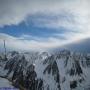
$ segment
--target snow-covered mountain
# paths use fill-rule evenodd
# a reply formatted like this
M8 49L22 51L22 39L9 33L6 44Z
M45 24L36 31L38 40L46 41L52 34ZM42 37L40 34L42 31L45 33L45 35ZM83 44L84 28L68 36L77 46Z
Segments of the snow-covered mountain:
M90 54L86 54L82 53L71 52L67 50L63 50L61 51L57 50L59 51L51 53L49 52L32 52L20 53L15 51L7 53L7 60L4 60L4 54L1 54L0 57L0 76L2 76L5 78L7 78L12 81L13 85L16 87L21 89L22 90L26 89L27 90L90 90L90 77L89 79L90 73Z

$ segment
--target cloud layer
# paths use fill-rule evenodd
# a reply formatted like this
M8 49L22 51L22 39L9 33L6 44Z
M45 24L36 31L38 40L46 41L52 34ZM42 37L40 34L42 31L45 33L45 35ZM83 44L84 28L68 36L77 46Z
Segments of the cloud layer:
M67 15L68 13L73 13L78 21L78 23L80 19L83 20L83 22L80 21L80 23L85 23L84 22L84 19L87 19L89 15L90 11L89 13L89 7L90 9L89 5L90 1L88 0L44 0L46 1L40 0L18 0L20 1L16 0L1 0L0 3L0 24L1 26L6 25L17 24L23 21L27 16L32 14L35 13L33 14L40 12L45 13L47 15L48 13L53 14L58 14L64 12L64 11L67 12L69 12L65 14Z
M35 0L0 0L0 27L3 28L6 26L10 26L14 25L18 26L20 23L24 22L27 26L28 28L28 25L33 25L33 27L40 28L47 28L51 30L53 29L56 30L61 30L61 28L64 28L65 30L63 34L59 33L55 34L55 36L50 35L52 36L45 38L39 38L34 36L26 35L21 35L18 37L14 37L13 35L9 35L4 33L0 33L0 42L1 46L3 44L2 40L5 39L7 42L7 46L16 49L23 49L27 50L36 49L44 49L51 48L66 44L77 40L85 38L90 37L90 25L89 27L90 21L90 10L89 12L90 5L89 7L90 1L88 0L37 0L39 1ZM62 41L61 37L65 38L65 40L63 39Z

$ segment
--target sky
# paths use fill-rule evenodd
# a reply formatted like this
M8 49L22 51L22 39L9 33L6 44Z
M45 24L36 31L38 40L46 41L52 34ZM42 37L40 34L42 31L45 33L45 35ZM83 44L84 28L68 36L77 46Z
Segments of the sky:
M82 39L89 38L90 36L90 9L89 11L90 5L90 0L0 0L0 47L2 50L3 46L3 40L7 41L6 42L6 46L8 49L15 50L24 50L28 51L33 50L45 50L68 44Z

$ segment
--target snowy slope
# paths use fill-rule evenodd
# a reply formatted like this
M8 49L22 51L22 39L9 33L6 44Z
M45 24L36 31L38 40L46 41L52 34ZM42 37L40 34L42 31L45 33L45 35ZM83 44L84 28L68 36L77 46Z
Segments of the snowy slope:
M0 88L5 87L9 87L13 88L13 87L10 82L6 79L2 78L0 78Z
M90 72L90 54L79 53L75 52L71 52L67 50L62 50L64 51L59 51L51 53L47 52L30 52L24 53L12 52L8 53L7 57L8 59L7 61L3 61L1 57L0 64L0 75L2 75L6 77L11 79L15 84L15 86L19 87L22 86L27 89L34 90L90 90L90 78L89 80ZM17 84L18 82L18 86Z
M78 90L86 90L84 89L89 90L85 88L90 88L90 78L89 80L90 72L90 66L89 68L90 64L89 65L90 60L89 55L90 57L89 53L88 56L80 53L73 53L72 51L72 53L68 51L60 51L62 52L58 52L52 55L41 61L37 61L35 65L36 66L36 70L38 77L41 77L43 79L44 83L44 89L46 90L50 89L48 90L69 90L73 89ZM55 79L57 79L58 77L58 80ZM86 59L87 58L89 59ZM59 74L59 77L58 76Z

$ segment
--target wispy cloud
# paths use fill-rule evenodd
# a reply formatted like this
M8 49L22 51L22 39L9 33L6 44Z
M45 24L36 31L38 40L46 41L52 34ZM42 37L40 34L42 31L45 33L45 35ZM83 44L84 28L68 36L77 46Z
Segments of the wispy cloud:
M3 40L6 40L6 45L8 49L17 50L22 50L20 51L27 50L25 51L36 50L46 50L52 48L53 48L67 44L73 42L73 40L76 40L81 37L82 38L83 37L81 33L81 35L79 34L80 35L76 38L73 38L77 36L77 33L76 35L72 33L69 34L68 32L66 36L64 34L60 35L62 34L55 35L59 37L55 37L41 38L43 39L36 37L33 38L32 36L25 35L19 36L21 37L16 37L1 33L0 34L0 46L2 49L3 44ZM62 39L61 36L65 38L67 39ZM32 37L32 39L30 38Z
M82 19L84 16L87 17L87 15L89 12L89 2L90 4L89 0L44 0L46 1L38 0L39 1L35 0L18 0L20 1L14 0L4 0L0 1L0 26L7 25L17 24L23 21L27 16L32 14L34 13L41 12L46 14L49 13L54 14L58 14L65 11L68 12L72 13L76 15L76 17L78 17ZM66 14L67 16L67 13Z
M6 40L6 45L9 49L20 50L43 50L57 46L61 45L60 44L60 40L61 42L62 40L56 38L50 37L46 40L38 38L37 40L37 38L33 40L28 40L26 39L28 36L29 39L30 35L29 38L28 35L21 35L23 36L16 38L18 37L14 37L6 34L0 33L0 46L4 45L3 44L3 40Z
M47 14L43 13L36 13L29 16L26 20L26 24L29 25L31 24L36 27L40 27L41 28L42 27L56 29L57 30L61 28L59 27L63 27L68 29L67 30L71 29L74 30L77 23L75 19L75 15L74 17L73 13L63 12L58 13L60 14L54 14L50 13L52 14L48 13Z

